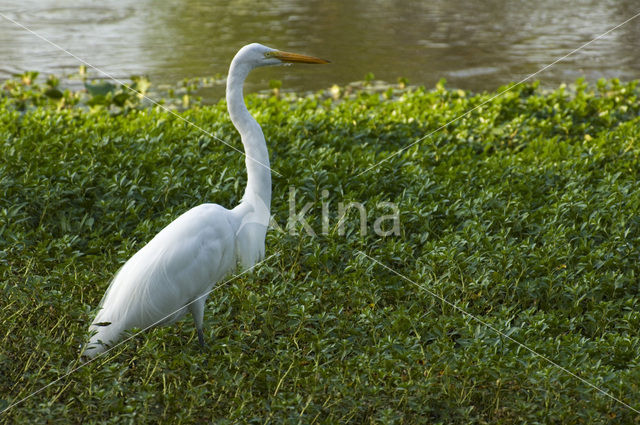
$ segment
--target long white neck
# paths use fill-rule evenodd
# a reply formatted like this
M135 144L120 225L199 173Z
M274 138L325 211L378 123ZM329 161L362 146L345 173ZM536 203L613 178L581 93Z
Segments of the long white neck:
M263 132L259 125L249 112L244 102L243 95L243 85L246 78L251 69L248 65L238 62L234 59L231 64L227 80L226 93L226 99L231 120L241 136L246 157L245 159L248 178L243 201L255 203L257 197L262 201L262 205L270 210L271 194L271 173L268 152Z

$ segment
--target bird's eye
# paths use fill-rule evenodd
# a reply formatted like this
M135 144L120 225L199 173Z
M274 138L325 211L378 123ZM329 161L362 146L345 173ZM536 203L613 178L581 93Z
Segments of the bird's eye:
M274 56L274 52L273 51L269 51L264 53L265 58L269 58Z

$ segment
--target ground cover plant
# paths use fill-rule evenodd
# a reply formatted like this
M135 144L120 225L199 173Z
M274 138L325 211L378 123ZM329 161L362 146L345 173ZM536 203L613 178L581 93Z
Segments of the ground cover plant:
M253 272L236 278L212 292L204 318L208 349L200 351L192 319L144 333L0 415L0 423L342 423L638 423L639 415L367 258L363 252L639 410L640 288L638 284L640 245L639 190L640 108L636 83L622 84L614 80L589 86L581 82L546 92L534 84L520 85L396 156L392 154L496 94L475 94L446 88L350 92L340 89L298 97L280 93L246 98L250 109L265 131L274 171L274 229L267 234L267 260ZM162 109L150 107L116 87L94 85L86 94L60 91L54 79L38 87L28 74L22 81L4 84L0 107L0 411L80 365L78 355L95 308L115 271L160 229L190 207L207 201L233 207L238 202L245 184L244 157ZM242 148L222 102L212 106L194 105L180 113L218 137ZM396 204L400 213L400 233L381 236L372 229L382 201ZM337 203L360 202L367 207L367 231L362 236L356 210L351 212L339 232ZM309 201L312 205L305 217L315 236L294 219L287 228L291 207L299 212ZM322 232L322 202L327 205L328 232ZM386 161L362 175L357 174L386 157Z

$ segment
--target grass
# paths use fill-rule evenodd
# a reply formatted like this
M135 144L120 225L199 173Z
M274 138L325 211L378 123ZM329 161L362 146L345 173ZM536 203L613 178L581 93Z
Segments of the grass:
M209 350L200 352L192 320L146 332L0 415L0 423L460 423L639 423L639 415L368 259L362 251L639 410L640 288L638 284L640 245L640 107L636 83L622 84L614 80L543 91L535 84L518 86L395 157L393 153L491 97L493 93L474 94L438 87L376 93L321 93L305 96L248 96L248 105L264 129L275 171L272 213L282 230L267 234L267 255L275 254L253 272L231 281L211 294L204 317ZM78 353L94 311L115 270L157 232L186 209L206 201L232 207L240 200L246 179L243 156L160 109L147 107L111 88L95 96L58 90L56 81L41 87L30 80L4 84L0 106L0 410L79 366ZM242 147L221 103L212 106L192 105L183 116L237 147ZM383 201L395 203L400 210L401 234L380 237L372 230L375 219L386 212L376 207ZM343 235L338 229L338 202L363 202L367 208L367 235L361 236L355 211L349 215ZM313 202L307 217L317 236L311 236L299 226L289 233L290 186L296 188L295 210ZM321 202L328 202L329 232L321 233ZM385 157L390 159L362 176L354 176Z

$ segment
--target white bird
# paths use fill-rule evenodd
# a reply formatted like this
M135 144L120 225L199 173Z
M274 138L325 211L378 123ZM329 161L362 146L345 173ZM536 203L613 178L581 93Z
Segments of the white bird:
M241 48L232 60L227 80L226 97L230 119L240 134L246 155L247 185L240 204L231 210L216 204L201 204L184 213L158 233L155 237L128 260L116 274L102 299L99 310L89 329L91 337L83 352L83 357L92 358L106 350L120 339L124 332L134 327L144 329L151 326L173 324L188 311L193 315L200 345L204 345L203 320L205 303L208 293L216 282L233 272L239 267L246 270L264 258L266 233L270 218L271 186L271 172L267 147L261 127L250 114L243 100L243 84L250 71L258 67L294 63L324 64L328 61L314 57L279 51L254 42Z

